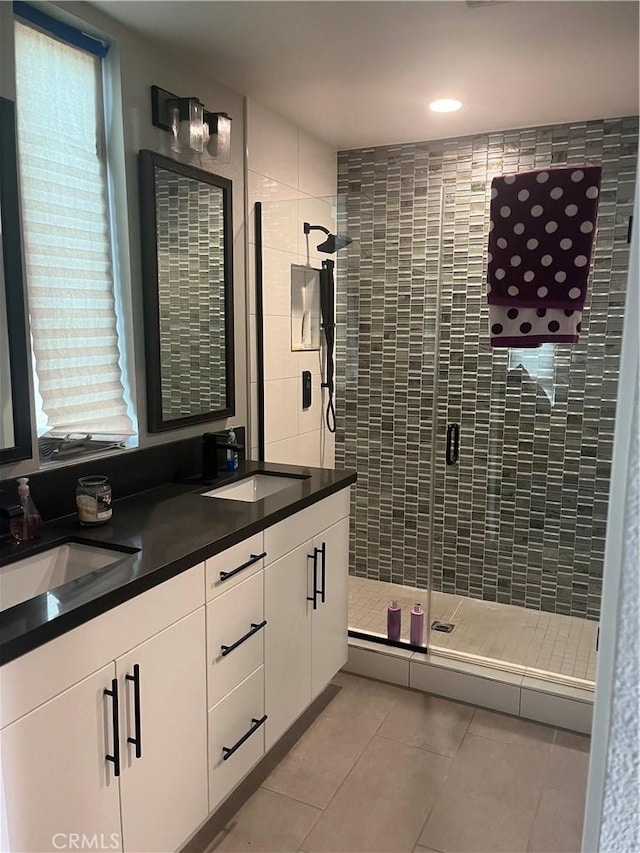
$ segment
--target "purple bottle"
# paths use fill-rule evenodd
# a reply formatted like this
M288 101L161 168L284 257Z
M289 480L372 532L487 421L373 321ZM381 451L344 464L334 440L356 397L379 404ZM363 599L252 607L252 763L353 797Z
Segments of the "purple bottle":
M387 631L388 639L396 641L399 641L401 636L401 609L398 605L397 601L393 600L390 606L387 610Z
M410 642L412 645L421 646L423 645L424 626L424 612L421 607L420 603L416 603L410 614Z

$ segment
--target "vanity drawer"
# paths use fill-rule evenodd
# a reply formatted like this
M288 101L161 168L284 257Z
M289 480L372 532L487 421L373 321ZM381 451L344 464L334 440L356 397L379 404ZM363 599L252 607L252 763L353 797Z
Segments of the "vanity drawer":
M219 804L263 756L264 752L264 689L264 667L260 667L239 685L208 713L209 752L209 811L214 810ZM230 755L226 750L232 750Z
M265 565L271 564L300 545L310 540L323 531L349 515L350 511L350 489L346 488L326 498L275 524L264 531L264 550L268 553L265 557Z
M260 570L264 566L263 551L263 531L222 552L206 560L206 601L211 600L224 593ZM221 573L228 576L221 578Z
M214 706L264 662L264 593L263 589L264 571L259 571L207 604L207 660L208 708Z

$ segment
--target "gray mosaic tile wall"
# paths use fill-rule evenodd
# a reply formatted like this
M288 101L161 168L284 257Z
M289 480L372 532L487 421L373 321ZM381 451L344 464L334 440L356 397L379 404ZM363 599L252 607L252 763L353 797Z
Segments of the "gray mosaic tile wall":
M634 195L638 132L637 117L495 133L473 137L340 152L338 187L343 206L339 228L355 239L347 254L338 255L337 321L338 430L335 465L357 468L359 477L353 496L351 573L361 576L426 588L431 560L435 590L589 618L599 617L607 506L628 258L627 231ZM495 175L519 170L586 163L603 165L597 237L580 341L576 346L549 344L538 350L490 350L485 289L490 182ZM445 465L446 425L453 422L461 424L460 459L456 466Z
M157 246L161 366L162 376L162 415L166 420L220 409L226 406L225 334L223 255L224 240L222 190L165 169L156 169Z

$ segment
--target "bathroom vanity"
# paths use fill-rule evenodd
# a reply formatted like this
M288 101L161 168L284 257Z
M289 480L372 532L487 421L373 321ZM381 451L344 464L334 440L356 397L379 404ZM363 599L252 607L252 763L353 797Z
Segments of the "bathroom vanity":
M353 473L246 462L221 490L169 485L117 502L111 525L86 532L67 522L49 526L36 552L69 542L121 548L114 566L104 566L1 612L0 714L2 761L2 850L48 851L76 836L79 850L89 846L118 851L175 851L198 829L309 705L346 661L349 509ZM293 482L261 498L260 490L284 473ZM254 497L231 493L252 477ZM38 554L20 545L25 562Z

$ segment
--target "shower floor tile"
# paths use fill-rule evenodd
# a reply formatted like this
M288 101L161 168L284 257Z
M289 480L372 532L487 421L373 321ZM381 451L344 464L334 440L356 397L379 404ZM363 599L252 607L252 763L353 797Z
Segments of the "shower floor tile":
M430 647L494 659L552 673L591 681L595 681L597 622L579 618L437 592L432 592L430 621L454 622L455 627L451 634L432 632ZM426 608L427 590L358 577L349 576L349 627L354 630L386 635L386 609L392 600L397 600L402 609L402 640L409 640L409 612L416 601Z

